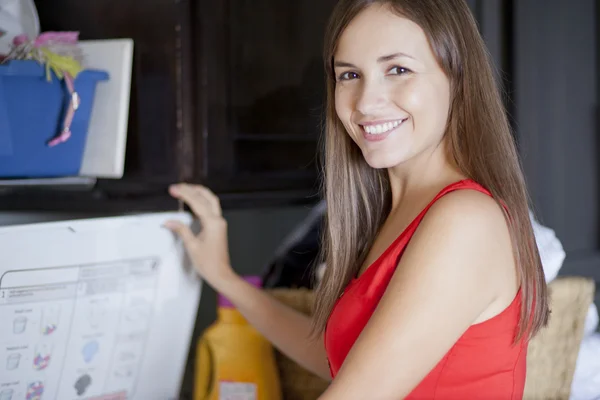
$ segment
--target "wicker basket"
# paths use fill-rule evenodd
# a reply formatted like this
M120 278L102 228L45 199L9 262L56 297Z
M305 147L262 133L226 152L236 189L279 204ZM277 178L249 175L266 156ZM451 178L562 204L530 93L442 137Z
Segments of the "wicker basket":
M328 382L306 370L286 356L275 349L275 354L276 360L279 370L281 385L284 400L312 400L316 399L324 392L328 385ZM307 289L272 289L268 292L280 301L305 314L310 315L312 311L314 300L313 292Z
M549 283L551 315L549 323L529 344L527 366L527 376L524 400L569 400L571 386L577 358L585 324L586 315L594 296L594 282L590 279L578 277L561 277Z
M531 341L528 352L527 369L527 377L524 400L568 400L576 361L583 332L586 313L593 299L594 285L593 280L577 277L560 277L549 284L551 299L552 316L547 327ZM284 355L276 351L276 359L279 369L284 400L315 400L326 388L329 383L309 372ZM310 314L314 300L313 293L306 289L271 289L270 293L284 303L305 314Z

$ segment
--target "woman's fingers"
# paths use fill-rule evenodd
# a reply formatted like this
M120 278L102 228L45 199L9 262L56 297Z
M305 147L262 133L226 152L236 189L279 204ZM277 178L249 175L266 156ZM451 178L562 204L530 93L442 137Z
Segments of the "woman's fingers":
M183 242L185 247L190 251L192 248L196 238L190 228L186 225L178 221L173 220L165 222L164 226L168 229L174 233L179 237L180 237Z
M215 195L212 191L205 187L197 184L196 188L202 195L210 205L211 209L216 216L222 216L222 211L219 198Z
M211 211L213 207L210 202L201 191L196 190L194 186L185 184L170 185L169 192L172 196L185 202L192 210L197 217L201 218L209 216L215 212Z
M227 237L227 224L221 214L221 208L218 198L208 189L199 185L177 184L169 187L169 191L172 196L186 203L200 220L201 226L201 232L196 236L188 226L175 220L167 221L164 226L178 236L182 241L197 271L209 282L217 282L225 275L233 272L230 265Z

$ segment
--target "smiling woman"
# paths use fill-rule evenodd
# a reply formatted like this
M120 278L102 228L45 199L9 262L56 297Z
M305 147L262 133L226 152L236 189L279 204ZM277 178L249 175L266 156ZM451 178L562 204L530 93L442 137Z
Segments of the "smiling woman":
M517 153L483 42L467 5L461 0L388 1L342 0L334 11L326 37L325 65L328 76L328 99L325 165L328 230L325 236L327 269L318 290L314 326L316 332L324 332L327 352L334 381L324 398L350 398L359 381L376 383L370 398L521 398L524 386L527 342L548 319L546 288L528 214L527 195Z
M317 340L310 341L311 321L242 281L229 264L225 225L217 198L205 187L174 185L171 193L189 204L202 221L204 231L196 237L184 226L174 224L170 227L181 235L195 264L207 282L233 302L247 319L285 354L314 373L334 379L321 399L521 399L525 388L527 343L548 320L548 305L544 276L529 216L527 193L517 154L487 53L471 13L463 0L339 0L331 18L325 41L325 65L327 76L327 106L325 141L325 196L327 204L327 227L324 233L325 274L317 289L312 331Z
M399 18L383 4L374 6L359 14L349 25L340 37L334 59L336 113L345 128L361 151L367 163L374 168L387 168L397 166L425 148L438 145L445 130L450 98L449 82L431 51L423 30L409 19Z

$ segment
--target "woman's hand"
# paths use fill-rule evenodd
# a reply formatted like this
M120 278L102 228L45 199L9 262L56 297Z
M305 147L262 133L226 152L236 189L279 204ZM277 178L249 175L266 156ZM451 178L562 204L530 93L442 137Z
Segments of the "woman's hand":
M181 238L185 246L189 256L195 268L199 273L211 286L218 288L221 282L233 276L233 270L230 263L227 234L227 223L223 217L219 200L215 194L203 186L182 183L170 186L169 193L174 197L186 203L200 220L201 230L199 234L195 235L188 226L176 221L169 221L164 225Z

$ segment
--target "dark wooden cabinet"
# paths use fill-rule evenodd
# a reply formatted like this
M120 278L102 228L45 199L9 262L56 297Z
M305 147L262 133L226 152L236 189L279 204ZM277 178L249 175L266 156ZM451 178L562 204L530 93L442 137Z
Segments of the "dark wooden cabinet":
M325 25L335 0L283 2L276 0L243 1L237 0L202 0L195 3L193 25L199 28L195 34L197 84L197 122L199 130L205 134L204 156L198 159L203 165L196 164L197 170L202 170L211 186L220 191L261 192L306 190L307 194L316 194L317 170L317 151L324 99L324 76L322 58L322 39Z
M126 162L126 177L144 182L157 182L176 179L180 176L180 163L186 136L194 130L191 96L184 98L186 89L194 78L189 61L191 50L189 39L191 35L189 24L183 23L189 15L185 2L105 0L101 1L81 2L70 0L54 0L53 2L36 0L42 31L65 30L79 31L81 40L129 37L134 39L135 45Z
M321 54L324 28L335 0L282 2L277 0L182 0L169 2L150 0L109 0L86 2L71 0L36 1L43 31L56 30L79 30L81 40L126 37L133 38L135 45L129 125L124 178L119 180L99 180L92 190L85 189L65 191L54 188L11 190L0 196L0 206L4 209L27 209L38 208L119 211L171 208L173 203L166 195L167 184L178 181L203 183L215 190L227 206L253 206L315 201L318 193L317 155L324 99L324 74Z
M16 190L0 195L0 207L4 209L75 209L83 211L130 211L172 208L174 203L166 194L168 184L178 181L204 183L220 195L225 206L254 206L315 201L318 195L318 149L321 131L325 93L322 45L325 26L336 0L300 0L291 2L275 0L179 0L170 2L151 0L111 0L93 1L61 0L45 1L36 1L43 30L79 30L81 39L132 37L135 44L129 125L124 178L119 180L101 180L92 188L66 191L56 188ZM470 4L481 23L483 32L495 58L503 59L498 28L501 24L500 3L471 0Z

